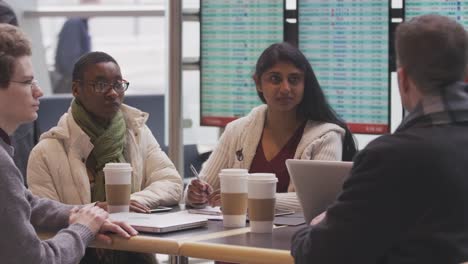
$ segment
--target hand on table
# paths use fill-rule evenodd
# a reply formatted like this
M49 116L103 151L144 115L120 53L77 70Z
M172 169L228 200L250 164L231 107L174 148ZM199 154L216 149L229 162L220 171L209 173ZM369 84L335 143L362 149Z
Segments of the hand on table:
M99 207L92 205L87 205L80 208L79 207L75 207L70 211L69 220L70 225L75 223L83 225L89 228L92 232L96 234L107 219L109 215L106 211Z
M96 240L103 242L107 244L112 244L112 239L109 235L109 233L112 233L127 239L138 234L138 233L135 229L125 222L115 221L106 220L101 227L98 234L96 236Z
M135 200L130 200L130 211L140 213L150 213L150 209L149 207L144 205L140 203Z

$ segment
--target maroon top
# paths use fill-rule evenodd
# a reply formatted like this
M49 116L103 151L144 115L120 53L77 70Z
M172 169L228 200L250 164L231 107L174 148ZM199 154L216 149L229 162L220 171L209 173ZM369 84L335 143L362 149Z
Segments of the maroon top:
M11 140L7 133L1 128L0 129L0 137L3 141L9 145L11 145Z
M283 147L276 155L276 156L269 161L268 162L265 156L262 145L262 141L263 133L257 146L256 153L254 157L250 168L249 173L275 173L278 179L277 188L277 192L287 192L290 180L290 177L285 164L285 160L294 158L294 156L297 147L302 137L302 136L306 123L305 121L295 132L289 140Z

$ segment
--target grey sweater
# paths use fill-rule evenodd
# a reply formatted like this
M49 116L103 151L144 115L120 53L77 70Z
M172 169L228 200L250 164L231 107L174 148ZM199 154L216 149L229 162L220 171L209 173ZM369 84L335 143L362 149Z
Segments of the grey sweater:
M73 264L78 263L84 254L86 246L94 239L94 234L86 227L80 224L75 224L68 226L69 213L72 206L46 199L41 199L35 196L24 187L23 178L20 172L13 162L13 148L0 139L0 262L4 264L25 263L46 263L50 264L61 263L68 263ZM37 235L35 229L39 231L59 231L52 239L42 241Z

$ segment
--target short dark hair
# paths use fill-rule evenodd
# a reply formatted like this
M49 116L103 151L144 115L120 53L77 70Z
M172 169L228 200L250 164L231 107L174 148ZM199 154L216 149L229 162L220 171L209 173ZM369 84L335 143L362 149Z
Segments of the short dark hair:
M352 135L344 121L337 115L328 103L315 75L311 65L303 53L297 48L286 42L273 44L263 51L257 61L254 76L258 81L261 79L262 74L279 62L285 62L293 64L297 68L304 72L304 89L303 98L297 109L297 114L309 120L324 122L333 123L341 127L346 131L343 143L343 149L342 160L351 160L356 152L356 146ZM262 93L257 90L258 95L263 102L266 102Z
M24 33L20 29L14 26L7 24L0 24L0 88L6 88L10 83L11 78L14 73L15 67L15 60L20 57L25 56L31 56L31 47L30 42Z
M435 14L430 14L417 17L399 25L396 30L395 50L396 49L398 65L403 67L422 93L437 93L438 90L457 81L462 81L465 77L468 60L468 35L464 28L457 22L447 17Z
M78 59L74 65L72 76L72 81L76 81L81 80L84 78L84 73L86 70L88 66L93 65L104 62L112 62L118 65L117 61L111 56L107 53L98 51L93 51L95 52L90 52L83 55Z

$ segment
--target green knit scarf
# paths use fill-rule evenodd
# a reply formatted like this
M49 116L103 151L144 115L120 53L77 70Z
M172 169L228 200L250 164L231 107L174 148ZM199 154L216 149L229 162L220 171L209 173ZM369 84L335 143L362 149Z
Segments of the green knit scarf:
M94 147L89 156L87 163L91 165L95 173L95 180L94 187L91 194L91 201L106 201L105 186L105 181L103 169L106 163L113 162L126 162L123 154L124 152L126 125L122 112L118 111L116 115L112 119L109 124L101 124L95 121L88 111L83 106L78 100L73 100L71 108L73 118L80 127L89 137Z

